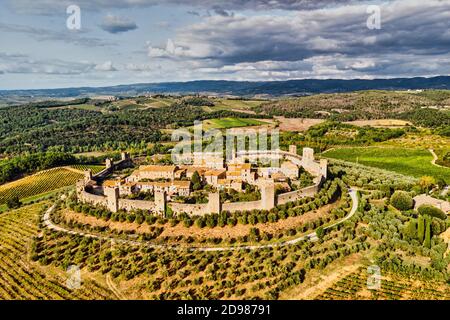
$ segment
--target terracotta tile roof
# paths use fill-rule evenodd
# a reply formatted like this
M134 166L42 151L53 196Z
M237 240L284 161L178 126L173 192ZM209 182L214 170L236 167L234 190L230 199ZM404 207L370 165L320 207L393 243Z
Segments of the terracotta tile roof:
M208 171L203 175L208 176L219 176L227 172L226 171L225 169L218 169L216 170L212 170Z
M139 170L141 171L154 172L173 172L178 168L175 166L166 166L154 165L151 165L147 166L141 166Z
M177 187L180 188L190 188L191 182L189 181L173 181L172 185Z
M119 186L119 185L121 181L117 180L105 180L103 183L103 187L114 187Z
M287 162L283 162L281 165L282 168L297 169L298 169L298 166L293 163L289 161Z
M210 169L202 167L198 167L188 166L190 167L186 167L186 172L188 173L192 173L196 171L200 174L204 173L210 170Z
M130 183L126 183L121 186L128 187L132 187L136 186L136 183L134 183L128 182Z
M251 164L249 163L244 163L242 164L229 164L228 167L229 170L232 171L250 170L251 168Z
M242 180L240 179L218 179L218 184L221 185L227 185L235 183L241 183L242 185Z

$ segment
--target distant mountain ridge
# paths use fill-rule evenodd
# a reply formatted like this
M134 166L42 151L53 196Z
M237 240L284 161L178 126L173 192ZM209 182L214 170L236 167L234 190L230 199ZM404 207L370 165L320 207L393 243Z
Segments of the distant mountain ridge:
M439 76L430 78L418 77L410 78L377 79L369 80L357 79L349 80L329 79L323 80L309 79L299 80L254 82L244 81L220 81L207 80L184 82L144 83L103 87L90 87L25 90L0 90L0 96L12 96L55 97L53 98L86 96L95 95L110 95L123 96L145 94L209 94L243 96L266 95L273 96L296 95L306 95L322 93L335 93L365 90L387 90L450 89L450 76Z

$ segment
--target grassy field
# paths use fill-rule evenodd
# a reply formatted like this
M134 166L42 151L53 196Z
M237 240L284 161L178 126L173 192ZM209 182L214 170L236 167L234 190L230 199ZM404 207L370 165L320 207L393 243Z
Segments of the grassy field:
M31 260L31 250L34 237L38 236L39 231L38 226L39 215L47 204L39 203L0 215L0 300L34 300L38 299L55 300L66 300L113 299L113 294L105 285L100 284L85 273L81 272L82 287L74 290L67 287L67 275L65 271L51 266L42 266L38 263Z
M213 107L207 107L209 108L205 111L227 110L231 110L245 112L251 112L252 107L256 107L266 102L267 101L261 100L242 100L222 99L215 99L214 102L215 106Z
M255 119L233 118L220 118L222 119L218 119L204 120L203 125L205 129L223 129L243 127L251 126L255 126L266 125L270 123L265 122Z
M417 177L428 175L437 178L444 178L446 181L450 181L450 169L442 168L432 165L431 162L433 158L431 154L428 150L418 149L396 148L371 147L365 148L337 148L324 153L325 157L338 159L351 162L355 162L374 167L396 172L406 175Z
M0 204L4 204L9 199L17 195L21 199L23 199L50 192L57 189L75 184L75 182L83 177L82 174L62 168L56 168L37 173L37 174L20 179L0 186Z
M423 130L418 133L410 133L400 138L394 139L380 143L379 145L392 147L411 148L429 149L433 149L441 161L446 153L450 152L450 138L438 135L434 135L429 132L429 130Z

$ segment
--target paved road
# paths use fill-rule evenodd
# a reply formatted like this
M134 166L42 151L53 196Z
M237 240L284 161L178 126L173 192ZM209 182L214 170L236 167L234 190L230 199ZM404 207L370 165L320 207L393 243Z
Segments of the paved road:
M114 243L126 244L139 246L142 245L153 248L164 249L175 249L186 250L186 247L181 246L163 245L154 244L146 242L111 238L113 237L100 236L84 232L75 231L66 229L57 225L52 222L50 217L52 212L56 209L56 204L55 204L47 210L43 217L43 222L46 227L52 230L66 233L74 235L78 235L107 241ZM317 239L317 235L315 231L311 233L288 241L264 245L225 247L192 247L187 250L194 251L212 252L223 251L240 250L245 249L250 250L254 250L292 245L305 240L313 240ZM338 225L343 223L353 217L357 210L358 206L358 199L356 191L350 189L349 193L352 200L352 208L348 215L343 219L331 225L323 228L325 230L330 229Z

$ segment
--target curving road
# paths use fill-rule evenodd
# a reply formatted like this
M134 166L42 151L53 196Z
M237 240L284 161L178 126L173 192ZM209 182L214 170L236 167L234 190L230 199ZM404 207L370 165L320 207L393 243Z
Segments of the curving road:
M101 236L84 232L75 231L63 228L53 223L51 219L51 213L56 209L56 204L55 204L46 211L43 217L43 222L46 227L52 230L74 235L78 235L91 238L108 241L115 243L134 245L144 245L148 247L162 249L175 249L186 250L186 248L178 245L173 246L171 245L161 245L140 241L118 239L111 237ZM215 252L219 251L243 250L254 250L292 245L305 240L314 240L318 238L315 230L309 234L287 241L277 243L262 245L226 247L192 247L187 249L191 251ZM353 217L357 210L359 203L356 190L349 189L349 194L352 200L352 207L348 215L341 220L331 225L323 228L325 231L343 223Z

